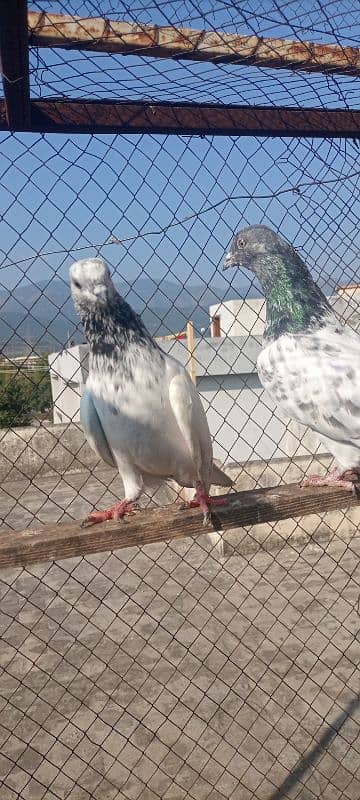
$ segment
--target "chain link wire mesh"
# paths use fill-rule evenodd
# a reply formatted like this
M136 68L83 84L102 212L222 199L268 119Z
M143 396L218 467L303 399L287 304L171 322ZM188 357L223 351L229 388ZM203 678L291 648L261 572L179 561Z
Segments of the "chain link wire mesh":
M212 63L154 58L140 45L132 49L124 61L114 54L57 50L34 52L31 64L33 96L51 97L56 96L96 98L161 100L232 103L250 105L261 104L278 106L359 108L357 81L349 75L324 74L271 70L253 66L249 57L249 65L223 64L216 56ZM357 3L348 2L320 4L316 2L261 3L251 0L245 5L228 1L213 3L206 0L199 3L185 0L178 2L142 2L135 6L122 2L50 2L39 0L30 6L44 14L43 26L51 25L45 14L56 13L73 15L81 20L90 17L109 19L110 32L112 22L121 19L134 23L145 31L148 24L176 28L184 28L275 38L281 37L289 39L295 43L305 41L337 44L341 47L358 46L360 27Z
M360 794L359 679L359 510L353 508L178 540L0 571L0 783L2 800L89 800L295 800L358 800ZM208 417L216 458L235 479L237 490L295 482L311 470L328 468L331 460L312 434L281 415L262 391L255 368L265 316L259 288L246 273L220 270L232 234L244 224L269 223L297 247L342 319L358 330L360 293L358 285L359 153L357 141L258 137L199 137L144 135L1 134L0 303L0 514L3 532L82 518L94 507L106 507L123 495L121 482L115 471L96 461L79 426L79 402L86 376L87 349L69 296L68 267L77 258L101 255L108 262L119 290L140 313L153 335L161 337L184 331L189 320L194 321L196 382ZM207 101L229 103L358 108L357 82L353 77L165 59L31 48L31 96ZM357 45L360 24L354 3L212 3L159 3L31 3L32 10L177 26ZM177 498L177 488L148 489L143 504L166 504ZM184 364L188 362L187 340L177 338L160 342Z

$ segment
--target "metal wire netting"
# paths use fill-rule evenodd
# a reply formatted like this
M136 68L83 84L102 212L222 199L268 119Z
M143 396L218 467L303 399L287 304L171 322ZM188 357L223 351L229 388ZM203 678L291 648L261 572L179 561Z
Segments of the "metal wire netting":
M154 544L0 570L0 784L2 800L124 800L358 800L360 795L359 728L359 510L351 508ZM268 223L296 246L342 319L359 330L359 151L357 141L258 137L25 134L1 133L0 198L0 512L2 536L27 527L80 520L94 507L106 507L124 494L118 473L99 462L87 444L79 423L79 404L87 373L87 348L69 295L68 268L76 258L100 255L109 263L116 286L143 318L154 337L182 334L193 321L196 342L191 364L210 427L216 459L233 478L237 490L297 482L310 471L327 469L332 461L313 434L282 415L262 390L255 368L265 319L259 286L245 273L220 270L234 231L247 224ZM31 96L205 101L227 103L358 108L355 77L151 58L138 52L125 56L31 47ZM346 45L358 44L359 25L355 5L348 3L204 3L184 2L159 3L31 3L31 10L168 25ZM147 486L141 505L166 505L177 499L179 486ZM160 345L189 367L188 339L161 339Z
M99 254L106 258L122 293L143 316L153 335L162 336L185 330L187 321L192 319L196 328L195 358L199 389L207 410L216 456L223 463L241 463L246 476L248 459L261 461L314 454L315 438L305 439L302 430L282 418L262 392L255 370L263 322L263 309L250 298L260 295L252 280L243 273L224 274L220 268L230 239L240 224L267 221L301 249L324 291L334 296L340 316L358 326L356 291L339 295L335 287L356 283L359 176L357 144L290 140L104 136L72 137L3 135L2 218L0 225L3 246L1 267L2 307L3 390L25 375L34 388L49 383L47 358L36 365L43 370L34 375L29 356L59 352L59 357L50 356L52 386L41 406L29 409L26 448L20 428L24 411L20 401L11 421L12 433L2 433L4 522L18 528L37 520L76 518L91 502L83 489L76 490L67 474L70 469L96 468L80 434L76 447L71 446L72 428L60 429L50 421L70 426L79 420L79 400L86 376L86 363L79 369L79 357L86 359L86 348L61 355L64 347L83 342L83 334L69 296L68 267L75 258ZM209 320L222 312L222 334L231 334L231 350L223 350L227 340L214 338ZM184 364L188 360L186 342L163 342ZM42 480L50 469L58 479L44 490ZM17 495L12 484L14 478L25 481ZM232 306L228 301L243 296L246 305ZM246 352L246 359L240 367L237 360ZM95 483L100 495L106 488Z
M157 59L142 55L139 44L125 58L114 54L71 51L62 49L44 50L34 49L31 65L32 90L35 96L49 97L56 96L97 98L161 100L256 104L350 108L359 108L359 96L356 78L343 75L332 75L330 71L324 75L302 72L293 73L290 69L281 71L243 65L239 66L222 64L217 57L207 64L170 59ZM285 4L249 2L245 7L240 4L227 2L211 3L206 1L202 3L185 2L147 3L131 6L127 3L87 2L62 3L34 2L31 7L45 13L44 23L46 27L46 12L70 14L81 18L92 17L106 17L110 22L121 19L143 26L149 25L170 26L169 41L176 37L176 27L188 27L203 30L272 38L285 37L293 41L330 42L342 46L357 46L360 34L359 15L353 3L348 2L322 4L289 2Z
M359 108L358 85L355 77L331 74L330 65L326 74L307 73L256 67L249 65L223 64L218 56L207 63L151 57L144 46L134 44L126 57L107 53L97 53L74 50L33 48L31 59L31 84L34 97L98 98L162 100L254 105L269 104L273 106ZM358 45L360 35L359 10L353 3L304 3L290 2L285 4L249 2L246 6L235 3L188 2L142 3L134 6L123 2L118 3L98 2L51 3L39 1L31 3L31 8L44 13L43 24L45 31L51 20L45 14L56 13L72 15L84 20L88 17L107 18L110 22L122 19L140 26L140 30L146 30L146 25L169 26L169 33L179 27L251 36L276 38L285 37L296 43L304 41L338 44L342 47Z
M17 570L2 571L1 748L0 765L3 797L9 798L45 797L68 798L242 798L357 798L359 790L358 642L355 633L358 623L356 604L359 591L358 575L352 564L358 559L358 538L347 539L332 531L331 540L323 535L306 544L294 541L275 550L256 547L221 562L205 538L147 546Z

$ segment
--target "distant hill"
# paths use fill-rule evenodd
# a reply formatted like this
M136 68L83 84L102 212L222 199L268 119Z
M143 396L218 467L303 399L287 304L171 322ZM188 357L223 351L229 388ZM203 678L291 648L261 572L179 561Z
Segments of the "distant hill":
M26 353L33 349L37 351L55 351L62 348L69 339L77 343L85 340L69 292L68 284L60 279L48 281L42 281L37 284L23 284L10 293L5 290L0 293L0 350L9 355ZM136 280L131 289L125 283L118 283L117 287L119 291L142 317L145 323L152 334L161 335L182 330L188 320L192 319L197 330L209 324L209 305L218 302L227 297L239 296L240 292L232 290L226 291L214 283L209 287L204 283L188 283L185 288L179 282L164 279L160 285L150 278L142 276Z

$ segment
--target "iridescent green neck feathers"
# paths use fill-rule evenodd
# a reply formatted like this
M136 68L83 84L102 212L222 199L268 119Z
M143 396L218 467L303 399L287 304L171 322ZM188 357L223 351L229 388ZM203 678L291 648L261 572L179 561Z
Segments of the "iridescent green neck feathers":
M333 312L326 298L313 281L306 267L297 255L291 263L281 254L273 255L269 259L268 269L263 271L262 283L267 302L265 338L274 340L284 333L298 333L322 327L327 319Z

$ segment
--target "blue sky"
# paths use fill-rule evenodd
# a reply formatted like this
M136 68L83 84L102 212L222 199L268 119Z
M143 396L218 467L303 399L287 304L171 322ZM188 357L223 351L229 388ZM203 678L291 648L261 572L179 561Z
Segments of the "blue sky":
M346 280L354 280L359 270L359 150L353 143L320 141L216 137L113 136L13 135L1 134L0 187L0 279L3 286L11 288L26 276L30 280L48 279L55 274L66 277L69 265L75 258L102 253L119 274L132 283L143 271L157 279L173 276L182 281L216 280L219 286L225 278L216 272L234 231L243 225L264 222L274 226L306 253L311 263L321 269L323 281L328 274L339 282L343 269L347 268ZM136 237L122 245L105 245L111 235L124 239ZM157 235L148 234L171 226ZM175 224L192 214L192 219ZM54 251L55 255L38 255Z

